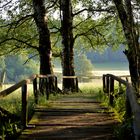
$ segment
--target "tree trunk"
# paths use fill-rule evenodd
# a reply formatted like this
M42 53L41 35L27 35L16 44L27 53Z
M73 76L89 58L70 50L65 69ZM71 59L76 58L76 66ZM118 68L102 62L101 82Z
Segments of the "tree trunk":
M52 74L53 73L51 63L51 50L50 33L48 27L47 18L44 2L44 0L33 0L34 14L34 19L36 23L38 29L39 37L39 49L38 49L40 57L40 74L44 74L44 75L48 74Z
M121 0L114 0L114 2L116 6L118 13L120 19L122 24L123 29L127 43L128 47L128 50L124 50L126 51L124 52L127 57L129 63L129 67L132 83L137 92L140 93L139 91L140 89L140 44L138 42L138 37L139 37L137 29L135 24L134 21L132 10L131 0L125 0L123 4L123 1Z
M51 62L51 50L50 33L48 27L46 11L45 7L44 0L33 0L34 14L34 19L38 30L39 36L39 50L38 48L40 59L40 74L45 75L49 74L53 74L53 72ZM47 87L43 84L45 84L45 80L41 81L40 80L40 84L43 86L40 86L40 89L43 93L44 91L43 87L44 88ZM52 83L53 86L53 80L48 81Z
M71 0L60 0L61 2L61 10L62 14L61 21L61 25L62 43L63 47L62 58L62 60L63 76L75 76L74 65L74 46L73 29L73 24L72 9ZM75 80L77 79L71 78L63 78L63 90L74 91L74 90L76 86Z

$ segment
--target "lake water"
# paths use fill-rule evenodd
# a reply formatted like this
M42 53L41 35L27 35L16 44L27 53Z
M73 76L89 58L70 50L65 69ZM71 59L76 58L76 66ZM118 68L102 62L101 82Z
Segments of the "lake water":
M98 76L103 76L101 75L106 74L110 73L108 74L121 75L130 75L129 72L129 68L128 63L124 62L112 62L114 63L110 62L106 62L104 63L94 63L93 66L93 72L92 70L93 75Z
M94 63L93 65L93 69L96 70L129 70L129 67L127 62L103 62L105 63L100 62L98 63Z

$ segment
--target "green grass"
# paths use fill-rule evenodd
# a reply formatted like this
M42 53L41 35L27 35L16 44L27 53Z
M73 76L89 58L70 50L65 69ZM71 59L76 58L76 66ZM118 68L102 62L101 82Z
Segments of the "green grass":
M118 94L118 86L116 86L115 89L114 98L114 102L112 106L109 104L109 100L108 96L104 96L105 92L104 94L101 90L100 97L101 97L100 100L102 101L102 105L109 108L109 112L113 112L114 114L114 119L116 119L119 123L114 128L114 134L117 138L119 140L129 139L133 140L134 138L133 132L132 129L132 124L131 126L132 121L131 119L127 119L126 116L125 100L126 100L125 90L124 87L122 87L121 92L123 92L123 94L119 95Z
M4 138L6 137L10 137L14 139L14 136L18 134L20 132L21 128L21 109L22 105L21 100L21 92L22 91L18 90L5 97L0 99L0 107L10 112L11 113L16 115L16 116L20 119L14 120L10 118L5 113L4 115L1 111L0 114L0 136L2 140L6 139ZM28 104L29 112L29 117L30 119L33 112L34 102L33 96L30 92L28 95L28 100L29 100Z

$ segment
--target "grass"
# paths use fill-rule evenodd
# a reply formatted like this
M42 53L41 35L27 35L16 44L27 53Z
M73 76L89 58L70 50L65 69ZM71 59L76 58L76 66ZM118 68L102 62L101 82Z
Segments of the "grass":
M13 114L18 117L16 118L18 119L14 119L10 118L7 114L3 114L0 110L0 139L4 140L7 139L12 138L10 139L15 139L15 136L19 134L17 133L20 133L21 129L21 109L22 105L21 100L21 92L20 90L16 90L16 91L5 97L0 99L0 107L6 110L12 114ZM30 91L28 95L28 97L29 103L28 101L29 117L28 119L30 119L33 112L34 102L33 96Z
M117 138L119 140L129 139L134 140L134 137L132 127L132 121L131 119L127 119L126 116L125 100L126 100L125 94L125 90L123 87L121 90L122 94L120 95L118 95L118 86L116 86L114 96L114 102L112 106L109 104L109 100L108 96L104 96L104 94L101 90L100 97L101 97L100 100L102 101L102 105L103 105L109 108L109 112L113 112L114 114L114 119L116 119L119 123L114 128L114 134Z

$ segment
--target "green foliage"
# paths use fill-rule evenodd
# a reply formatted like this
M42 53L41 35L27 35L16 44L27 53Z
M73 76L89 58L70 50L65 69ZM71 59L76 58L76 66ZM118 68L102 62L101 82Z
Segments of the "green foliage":
M24 54L21 55L11 56L4 57L3 61L1 61L0 66L1 70L5 68L6 69L7 81L8 82L17 82L24 79L33 74L39 73L38 72L39 64L37 60L32 60L34 59L29 60L26 64L24 64L28 59L28 57Z
M4 115L1 111L0 114L0 137L4 138L1 140L5 140L5 138L12 139L17 139L15 138L21 130L21 120L19 119L15 120L14 118L14 120L10 118L10 117L5 114ZM21 114L21 92L19 91L17 91L13 93L12 94L7 96L4 98L0 99L0 107L1 107L13 114L14 114L20 118ZM28 104L28 115L29 113L28 119L30 119L33 113L34 103L34 99L32 93L31 95L31 91L29 91Z
M132 121L130 120L128 120L120 124L114 128L114 133L118 140L130 140L128 139L132 140L135 140L132 128Z
M113 106L110 106L109 101L109 100L108 96L105 96L106 93L101 93L102 96L101 97L102 102L104 102L101 104L110 108L109 111L114 113L115 120L116 119L119 123L114 128L114 134L117 138L118 140L131 139L133 140L134 138L132 127L132 120L130 119L126 119L126 112L125 99L126 101L125 95L125 91L123 87L121 91L122 94L118 95L118 87L114 88L116 89L114 95L114 101Z
M75 50L74 63L76 76L78 76L79 83L80 82L88 82L92 79L89 78L92 76L93 66L91 62L87 57L84 50L83 46L81 46L79 45Z
M4 114L0 113L0 138L1 136L2 140L6 140L4 139L6 138L14 137L12 136L18 133L18 128L17 127L18 121L16 122L12 122L12 120L8 118L9 117Z
M73 19L73 26L74 38L80 38L76 40L77 43L81 43L86 48L93 48L100 51L104 50L105 47L110 46L118 46L118 44L124 42L122 31L120 24L117 19L112 12L97 12L98 10L105 9L113 9L113 5L111 1L82 0L82 1L77 0L73 0L73 15L84 8L88 10L86 10L77 15ZM2 54L12 53L17 53L17 51L21 51L36 52L38 47L38 32L35 24L33 20L33 12L32 1L30 0L21 1L17 0L15 3L14 1L6 5L3 11L7 17L6 19L2 16L0 24L1 28L0 29L0 36L1 40L0 42L8 38L15 38L18 40L9 40L5 41L1 44L1 49L0 49ZM61 35L60 31L61 27L60 17L59 4L55 4L53 8L48 9L48 25L50 29L51 35L51 40L53 48L58 46L59 49L61 45ZM53 1L49 1L45 3L46 9L53 4ZM54 13L58 13L58 16L54 17ZM55 48L54 51L55 53Z
M75 57L74 62L75 60L74 64L75 62L75 71L77 76L91 76L92 74L93 66L91 62L89 61L91 60L88 60L85 54L79 54L75 55Z

